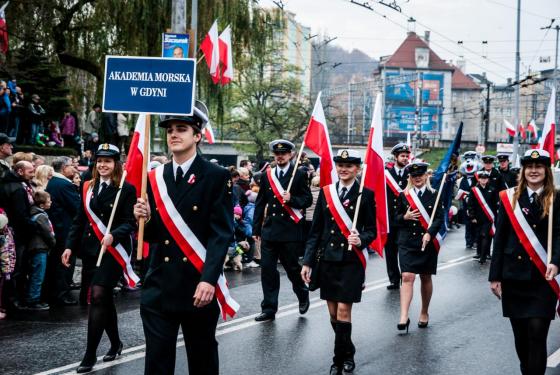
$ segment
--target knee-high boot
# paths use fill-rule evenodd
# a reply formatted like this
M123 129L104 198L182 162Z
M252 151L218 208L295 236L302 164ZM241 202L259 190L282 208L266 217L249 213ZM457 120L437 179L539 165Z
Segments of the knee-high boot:
M351 338L352 330L352 322L339 322L339 324L342 337L344 358L343 361L343 369L345 373L352 373L355 367L354 357L355 351L355 347L353 343Z
M335 335L334 352L333 363L330 369L330 375L342 375L343 366L345 355L345 348L344 331L343 322L338 321L330 322L334 325Z

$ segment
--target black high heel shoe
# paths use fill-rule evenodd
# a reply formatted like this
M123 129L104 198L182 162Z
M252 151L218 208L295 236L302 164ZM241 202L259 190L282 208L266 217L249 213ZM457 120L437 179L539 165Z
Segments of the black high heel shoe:
M429 323L429 314L428 316L428 320L424 322L420 321L418 321L418 327L421 328L427 328Z
M399 323L397 324L397 328L399 331L403 331L406 330L407 335L408 333L410 323L410 319L407 319L407 322L405 324Z
M96 363L97 359L95 356L93 359L88 359L84 358L80 364L76 371L78 373L86 373L92 371L93 368Z
M103 358L103 362L109 362L115 360L115 359L117 355L121 355L123 347L123 343L121 342L120 341L118 349L115 351L114 352L111 348Z

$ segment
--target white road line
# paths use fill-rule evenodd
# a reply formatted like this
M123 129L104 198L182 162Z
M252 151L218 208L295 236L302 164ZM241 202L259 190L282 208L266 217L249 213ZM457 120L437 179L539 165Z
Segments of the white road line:
M261 313L256 313L244 317L235 319L219 324L218 323L216 336L220 336L262 324L266 324L268 322L257 322L253 319ZM98 357L98 364L94 368L93 372L102 369L115 366L145 357L145 344L123 350L123 355L114 361L110 362L102 362L102 356ZM79 367L80 361L63 366L38 373L34 375L41 375L62 374L66 375L75 374L75 368ZM470 262L473 256L467 255L442 262L438 268L440 271ZM298 303L292 303L280 307L276 316L276 320L291 315L299 314L298 307ZM383 278L367 283L363 293L367 293L376 290L380 289L388 285L388 278ZM318 297L313 297L311 301L310 309L314 309L327 304ZM178 338L177 348L184 346L183 336L181 333ZM559 355L558 361L560 361L560 353Z
M547 363L547 367L552 368L556 368L560 363L560 349L558 349L558 350L548 357Z

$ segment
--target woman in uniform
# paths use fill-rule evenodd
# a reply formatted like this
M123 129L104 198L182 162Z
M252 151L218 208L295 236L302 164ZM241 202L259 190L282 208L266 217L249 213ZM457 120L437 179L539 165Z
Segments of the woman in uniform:
M408 165L409 181L407 188L400 194L397 212L396 221L399 226L398 249L402 276L402 285L400 291L400 319L397 327L399 331L408 331L410 322L409 315L409 310L413 295L413 288L416 275L420 274L422 306L418 322L418 328L427 328L429 320L428 310L433 290L432 275L436 274L439 245L437 235L443 223L444 217L444 211L441 198L436 208L435 207L437 192L429 186L427 171L429 163L416 162ZM435 215L431 214L436 209Z
M119 338L116 309L113 299L113 289L123 274L123 269L112 254L107 250L102 259L100 267L95 267L102 244L115 248L120 244L129 255L132 250L132 235L136 229L133 208L136 201L136 192L133 186L125 182L123 186L112 224L111 232L100 240L94 230L93 214L107 227L123 172L119 149L115 145L101 144L96 154L92 180L86 183L83 194L90 195L90 199L84 199L72 224L66 243L67 248L62 255L62 263L68 267L70 256L74 253L82 259L82 287L89 288L88 292L90 305L88 319L88 327L86 352L77 372L82 373L91 371L96 362L97 356L96 351L102 335L105 330L112 344L102 361L111 361L121 354L123 345ZM87 200L90 207L85 207Z
M550 166L551 161L548 152L541 150L528 150L521 160L522 167L518 186L501 192L492 259L489 278L492 292L502 301L503 316L509 318L513 331L516 351L519 359L522 374L540 375L545 373L547 360L547 337L550 324L555 315L558 297L553 288L558 279L557 275L560 262L560 196L555 190L552 172ZM551 263L547 264L547 247L549 216L552 201L553 203L552 253Z
M301 275L305 283L311 283L320 288L320 298L327 301L331 324L335 332L334 358L330 371L331 375L350 373L355 369L354 357L355 349L351 339L351 315L353 303L360 302L365 278L365 264L367 257L367 247L376 238L376 219L374 193L366 188L363 189L356 229L351 233L352 224L359 194L359 182L356 177L360 170L361 158L351 150L340 150L334 160L339 179L338 183L323 187L319 194L307 243ZM348 251L349 244L354 247Z

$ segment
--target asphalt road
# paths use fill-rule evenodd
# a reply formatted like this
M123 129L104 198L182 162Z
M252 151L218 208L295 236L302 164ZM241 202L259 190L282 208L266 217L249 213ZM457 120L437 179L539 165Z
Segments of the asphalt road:
M487 280L488 268L470 260L473 252L464 248L463 231L458 230L448 235L440 255L438 273L434 278L434 294L431 307L429 329L420 330L416 326L420 306L419 289L417 284L410 315L412 323L409 335L399 334L396 328L399 314L399 292L385 289L387 284L384 261L376 256L370 256L367 273L367 286L361 303L353 307L353 339L357 349L355 374L476 374L519 374L519 369L509 321L502 317L500 303L490 292ZM301 317L297 310L297 302L286 277L282 275L279 312L274 322L256 323L253 319L258 312L261 296L259 268L236 273L227 272L234 298L243 306L236 319L219 323L218 330L221 374L327 374L331 363L334 338L325 304L313 292L311 310ZM87 311L79 307L53 309L45 313L26 313L13 320L0 322L0 374L58 374L73 373L84 353ZM118 295L119 326L125 349L117 361L105 364L100 361L94 369L96 374L142 374L145 347L138 306L139 291ZM560 325L554 320L549 335L549 367L546 374L560 374ZM188 373L182 335L178 340L176 374ZM109 349L108 339L104 337L97 353L100 357Z

